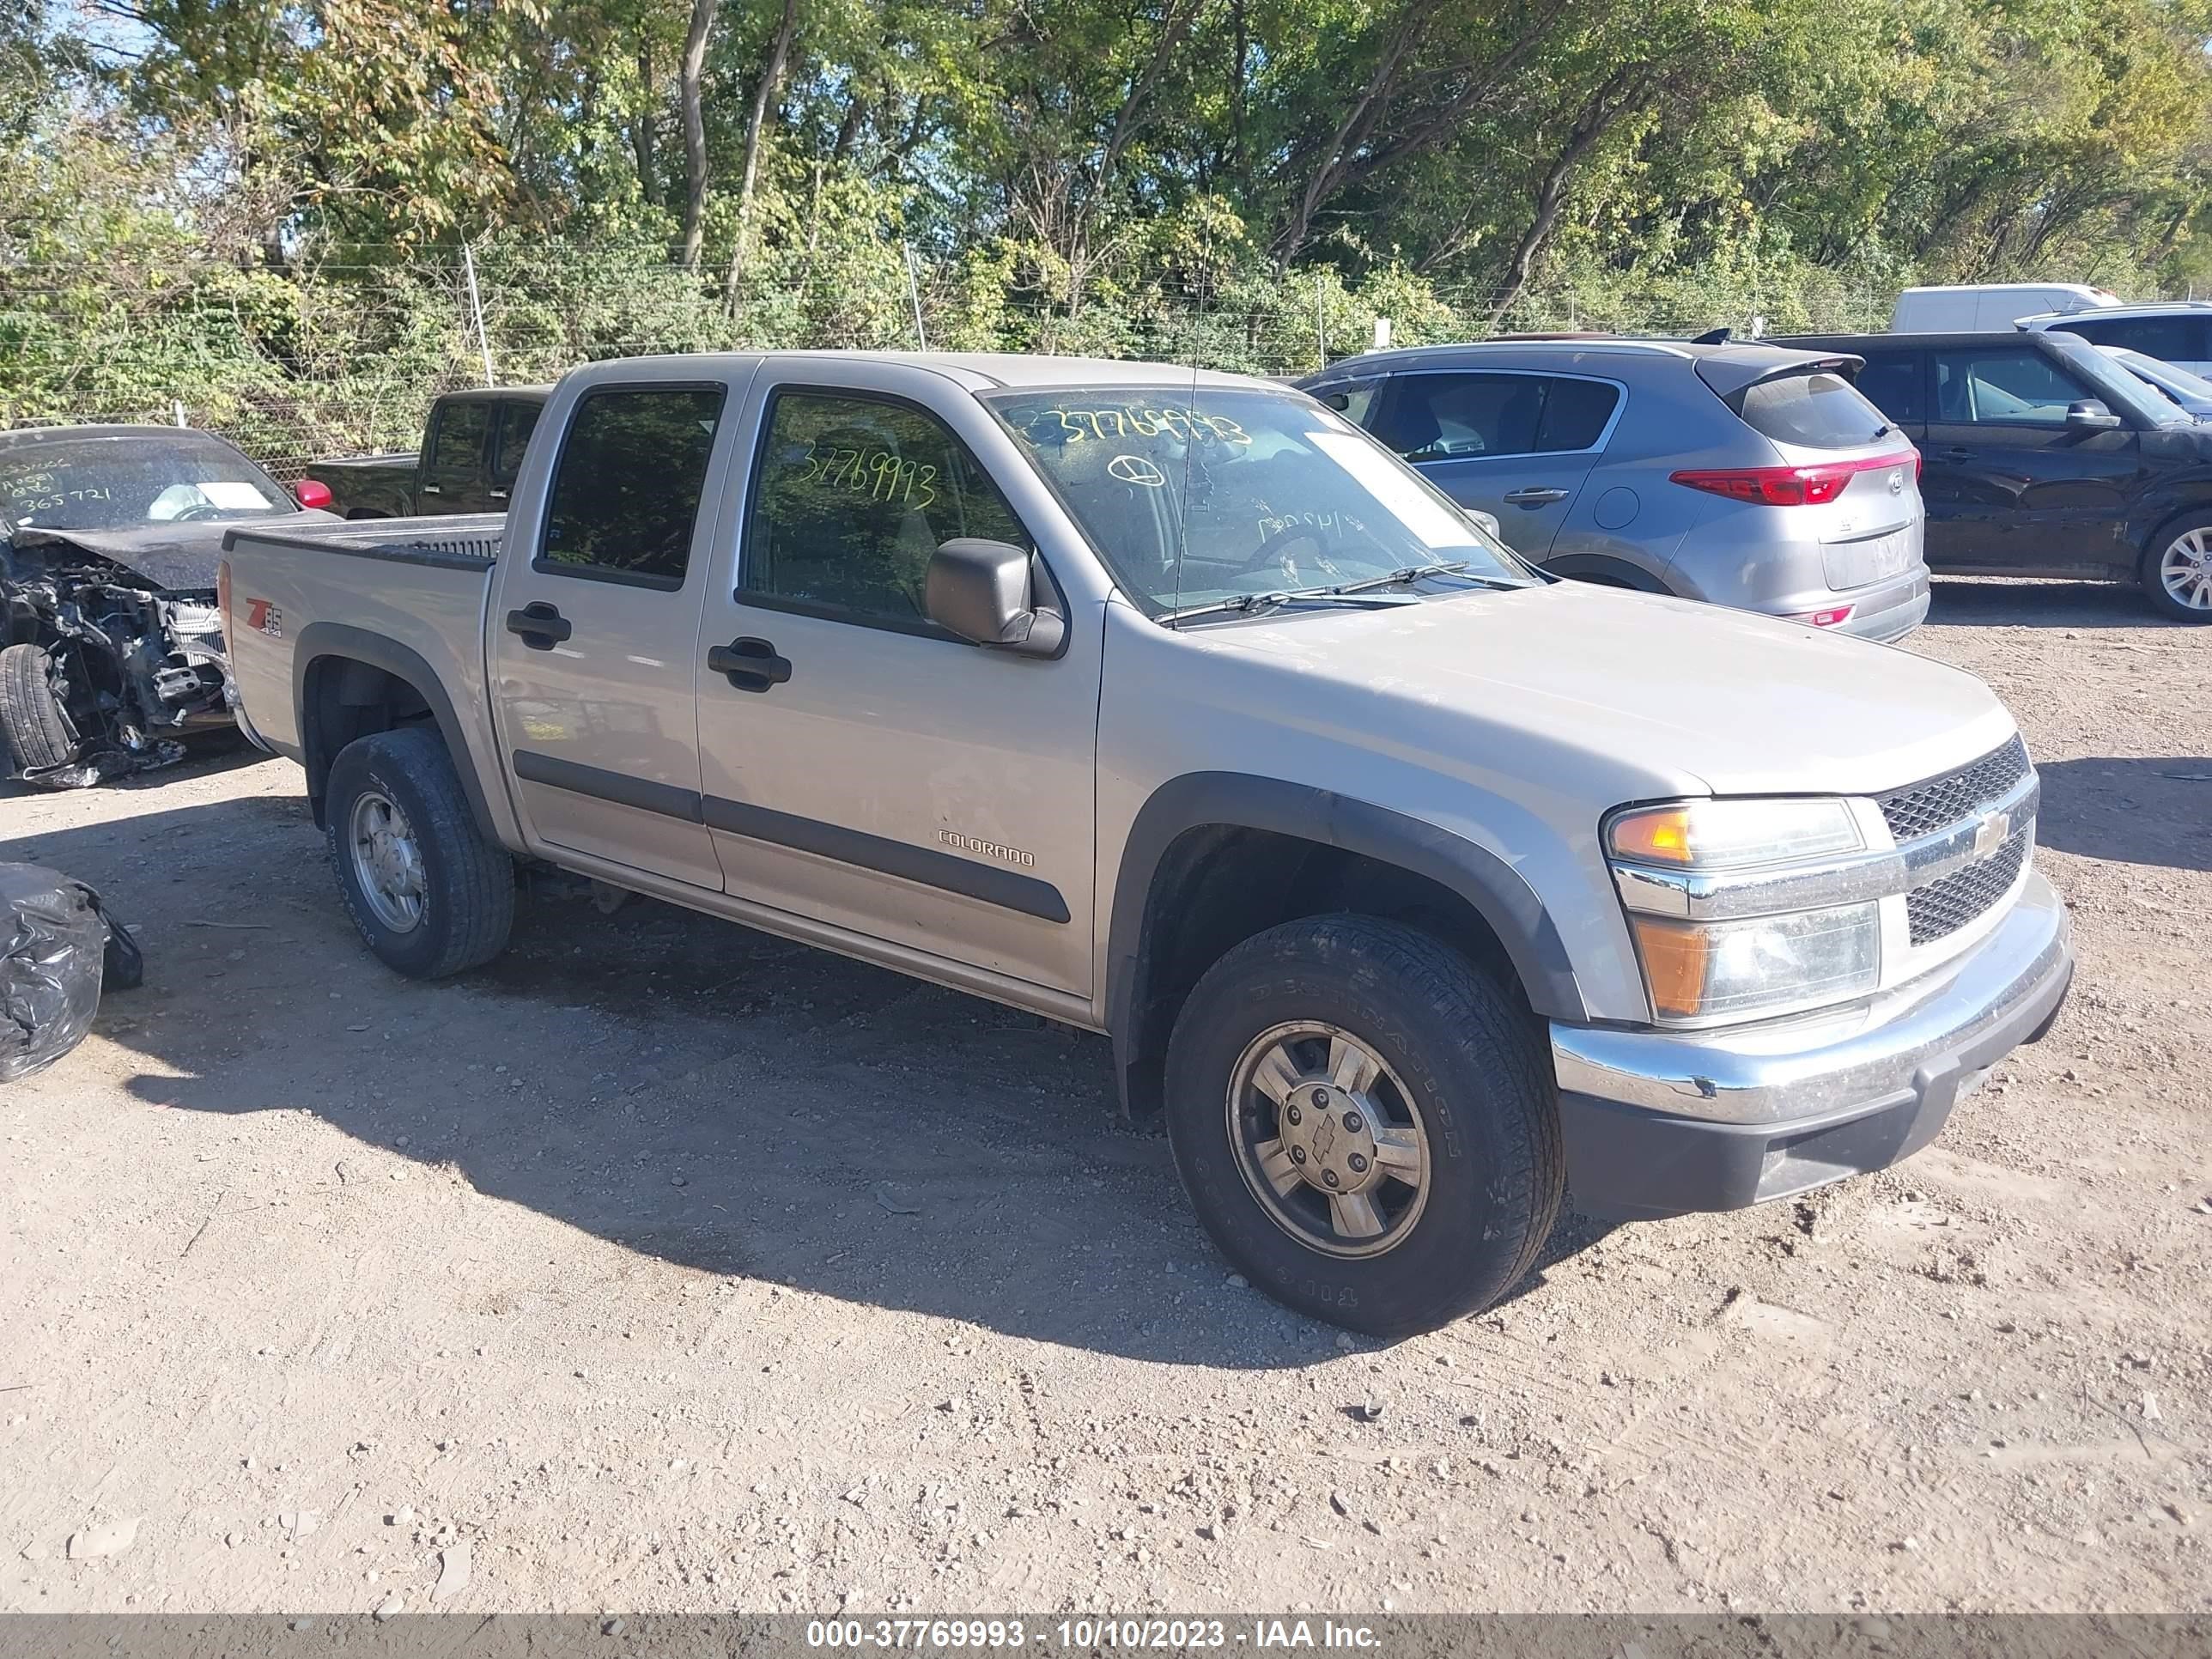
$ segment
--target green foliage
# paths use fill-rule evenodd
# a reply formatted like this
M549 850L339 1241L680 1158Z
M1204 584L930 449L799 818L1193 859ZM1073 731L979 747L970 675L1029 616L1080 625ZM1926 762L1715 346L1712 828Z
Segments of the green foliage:
M40 0L0 0L0 421L186 412L287 461L331 449L407 441L431 392L480 378L486 344L503 380L549 379L578 361L637 351L915 344L934 348L1100 352L1287 373L1368 346L1381 317L1402 344L1507 329L1878 325L1906 283L1990 278L2087 279L2147 295L2212 277L2212 0L798 0L796 33L742 204L745 134L783 0L720 0L702 73L706 255L692 272L668 262L688 184L678 76L693 0L103 0L103 32ZM462 248L474 258L485 339L467 300Z

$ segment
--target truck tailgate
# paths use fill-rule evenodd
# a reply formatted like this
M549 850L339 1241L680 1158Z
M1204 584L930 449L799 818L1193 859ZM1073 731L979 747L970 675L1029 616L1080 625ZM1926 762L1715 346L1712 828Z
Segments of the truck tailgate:
M484 702L483 616L489 577L505 527L504 514L482 514L339 523L289 529L241 526L225 536L228 648L242 711L251 732L268 746L295 759L302 759L298 697L304 663L298 653L345 655L343 641L367 637L386 655L417 659L444 691L464 719L480 726ZM489 750L489 731L471 730L463 738Z

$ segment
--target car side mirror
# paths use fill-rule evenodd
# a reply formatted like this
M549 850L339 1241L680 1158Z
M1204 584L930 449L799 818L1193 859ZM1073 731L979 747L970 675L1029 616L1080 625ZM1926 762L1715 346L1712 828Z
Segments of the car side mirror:
M1461 510L1463 517L1493 540L1503 544L1502 525L1497 517L1486 510L1463 507Z
M1066 639L1066 622L1057 610L1038 605L1036 590L1040 584L1030 551L1006 542L976 538L957 538L943 542L932 557L926 573L925 608L928 618L961 638L979 645L1004 648L1021 654L1048 657L1057 654Z
M2108 430L2118 428L2122 423L2120 417L2111 411L2100 399L2082 399L2069 404L2066 411L2064 423L2069 429L2087 431Z

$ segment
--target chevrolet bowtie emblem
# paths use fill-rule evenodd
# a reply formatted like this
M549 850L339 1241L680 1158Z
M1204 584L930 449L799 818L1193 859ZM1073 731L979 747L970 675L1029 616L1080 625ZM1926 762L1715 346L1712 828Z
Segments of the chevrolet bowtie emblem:
M1973 842L1973 855L1978 859L1986 858L2002 846L2008 837L2011 827L2009 813L1999 812L1984 816L1978 824Z

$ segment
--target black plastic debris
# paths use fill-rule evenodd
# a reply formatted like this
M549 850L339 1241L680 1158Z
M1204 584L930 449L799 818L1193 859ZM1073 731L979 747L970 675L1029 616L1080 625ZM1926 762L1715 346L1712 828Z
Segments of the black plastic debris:
M31 1076L52 1065L82 1042L92 1023L103 989L132 989L143 981L143 957L129 930L109 915L98 893L84 884L42 866L0 862L0 1083Z

